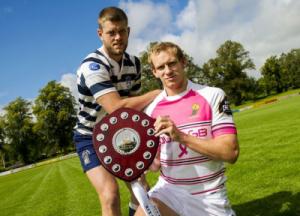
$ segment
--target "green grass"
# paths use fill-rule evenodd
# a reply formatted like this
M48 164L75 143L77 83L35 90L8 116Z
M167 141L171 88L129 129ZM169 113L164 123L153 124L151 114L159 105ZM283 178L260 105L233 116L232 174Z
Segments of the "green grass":
M259 108L248 110L234 115L238 130L240 146L240 156L238 162L234 165L228 166L228 185L229 194L233 207L239 215L246 216L273 216L277 215L288 216L300 216L300 210L300 130L300 96L295 96L275 103L266 105Z
M0 177L0 215L4 216L83 216L100 215L100 207L97 195L82 171L78 157L56 162L55 162L9 175ZM127 215L129 198L130 197L127 189L124 183L119 180L120 188L120 192L122 195L122 211L123 215ZM152 174L148 181L152 186L155 182L157 174Z
M229 199L238 216L300 216L300 100L300 96L295 96L268 105L234 114L235 121L238 129L240 146L240 157L236 164L227 166L227 172L228 180L227 184ZM84 216L99 215L100 209L96 193L81 170L78 158L72 158L38 167L10 175L0 177L0 216ZM122 214L127 216L127 206L129 195L124 184L120 181L122 201ZM150 174L148 179L152 185L156 182L157 174Z
M0 177L0 194L1 198L0 205L0 211L2 216L25 215L37 216L58 215L99 215L98 200L95 192L94 192L87 179L82 172L77 158L76 158L66 160L57 162L6 176Z

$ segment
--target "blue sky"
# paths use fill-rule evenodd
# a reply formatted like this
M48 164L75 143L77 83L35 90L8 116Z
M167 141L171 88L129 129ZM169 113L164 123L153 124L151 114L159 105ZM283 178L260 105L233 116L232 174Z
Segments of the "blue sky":
M286 52L293 48L299 48L300 42L300 1L294 0L228 0L224 1L216 0L170 0L156 1L144 0L140 1L94 0L0 0L0 70L1 74L0 97L0 111L5 105L19 97L32 101L38 95L38 91L50 81L55 80L70 88L75 95L75 72L81 61L88 53L102 45L96 34L98 13L103 7L112 5L121 7L127 12L131 28L131 32L128 52L137 55L152 41L167 40L178 43L200 66L210 58L215 57L215 52L218 47L227 40L233 40L239 42L250 52L250 56L256 65L257 70L248 73L256 77L260 76L258 72L266 58Z
M75 71L81 60L86 54L100 45L96 35L97 21L97 15L102 6L106 6L110 1L89 1L89 5L84 1L62 0L63 1L37 0L1 0L0 3L0 66L1 74L0 99L0 105L4 105L19 96L28 99L34 99L38 94L39 89L43 87L51 80L60 80L63 74L75 72Z

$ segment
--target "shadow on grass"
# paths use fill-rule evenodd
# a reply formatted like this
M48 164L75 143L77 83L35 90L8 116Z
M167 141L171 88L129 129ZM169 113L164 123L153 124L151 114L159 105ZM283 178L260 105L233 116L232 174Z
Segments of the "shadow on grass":
M281 191L283 192L278 192L266 197L249 202L238 205L234 205L232 206L238 216L300 216L300 193L293 194L287 191Z

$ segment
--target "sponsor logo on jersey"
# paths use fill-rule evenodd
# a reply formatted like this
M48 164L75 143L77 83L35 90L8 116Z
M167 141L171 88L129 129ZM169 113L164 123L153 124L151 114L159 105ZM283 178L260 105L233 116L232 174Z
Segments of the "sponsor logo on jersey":
M179 148L181 152L180 153L178 156L180 158L184 156L184 155L188 155L187 146L183 144L179 143Z
M100 69L100 64L93 62L89 64L89 69L95 71Z
M229 100L228 102L227 97L223 97L225 98L220 102L219 107L219 111L220 113L224 113L228 115L232 115L232 112L229 105Z
M170 137L165 135L161 135L159 141L160 144L163 145L161 144L166 144L171 142L171 138Z
M206 137L208 136L208 132L207 128L196 128L194 129L189 129L187 132L187 134L197 137Z

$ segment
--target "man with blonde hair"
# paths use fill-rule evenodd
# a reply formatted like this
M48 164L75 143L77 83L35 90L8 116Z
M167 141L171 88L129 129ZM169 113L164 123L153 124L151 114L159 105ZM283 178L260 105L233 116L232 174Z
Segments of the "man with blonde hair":
M144 112L156 119L155 126L156 136L160 136L160 150L150 169L155 171L159 169L160 173L159 179L155 186L149 191L149 195L163 216L199 216L231 216L235 215L230 205L227 197L225 184L226 180L224 162L233 163L237 160L239 153L236 128L232 116L224 91L219 88L205 86L194 83L187 79L185 71L186 61L183 51L176 44L168 42L162 42L154 45L149 52L149 62L152 67L152 71L155 77L161 80L164 90L147 108ZM144 215L143 211L139 208L135 215Z

